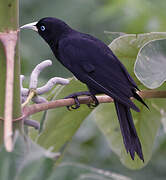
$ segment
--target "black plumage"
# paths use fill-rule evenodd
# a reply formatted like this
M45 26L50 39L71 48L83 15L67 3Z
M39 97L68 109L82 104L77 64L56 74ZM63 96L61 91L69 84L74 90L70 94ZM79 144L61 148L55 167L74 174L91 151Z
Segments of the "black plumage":
M82 82L86 84L90 92L94 96L102 93L106 94L114 99L115 106L119 121L124 143L126 149L130 154L133 160L136 152L142 161L144 161L141 145L135 128L130 110L131 108L139 113L138 107L130 100L130 97L134 97L146 106L147 106L141 98L136 92L138 88L136 84L123 65L113 53L108 46L101 41L94 37L90 35L78 32L70 27L62 21L56 18L43 18L35 25L40 36L44 38L52 50L57 59L68 69Z

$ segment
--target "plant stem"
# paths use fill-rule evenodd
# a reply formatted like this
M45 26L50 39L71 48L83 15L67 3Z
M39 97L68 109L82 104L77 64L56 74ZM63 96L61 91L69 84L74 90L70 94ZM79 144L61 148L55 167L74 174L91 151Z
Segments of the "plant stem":
M18 19L19 11L19 1L17 0L1 0L0 3L0 32L6 32L12 30L17 30L18 26L18 21L19 23Z
M26 106L31 100L35 95L35 93L36 95L35 90L31 90L26 100L22 105L22 108Z
M2 43L3 44L6 58L6 74L5 99L4 118L5 119L4 124L4 141L7 151L11 152L12 150L12 134L13 136L12 130L13 104L13 94L14 76L14 65L15 49L17 41L17 32L15 31L11 31L7 33L0 33L0 40Z
M0 87L0 116L4 117L6 123L0 122L0 144L2 144L4 139L5 145L7 150L10 151L12 150L12 146L13 124L12 119L15 118L19 117L21 115L20 94L20 89L18 88L20 85L19 81L20 69L19 54L18 49L18 45L16 46L17 41L18 37L18 30L17 32L18 24L18 4L19 4L18 0L1 0L0 5L0 82L1 86ZM15 126L14 125L15 129L17 128L21 129L20 124L21 126L21 122L17 122ZM4 133L4 137L3 136Z

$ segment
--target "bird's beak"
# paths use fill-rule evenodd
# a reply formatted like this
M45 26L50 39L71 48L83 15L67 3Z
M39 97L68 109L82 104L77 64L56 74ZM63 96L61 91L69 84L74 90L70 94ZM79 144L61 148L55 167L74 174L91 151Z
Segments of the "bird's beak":
M36 26L37 22L32 22L34 23L31 23L21 26L20 29L31 29L38 32L38 30Z

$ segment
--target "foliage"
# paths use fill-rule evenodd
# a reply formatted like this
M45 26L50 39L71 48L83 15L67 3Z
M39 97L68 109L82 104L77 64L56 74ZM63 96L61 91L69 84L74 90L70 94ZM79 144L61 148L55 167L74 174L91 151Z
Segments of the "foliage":
M56 155L46 150L45 150L32 142L31 140L27 138L26 141L23 137L16 134L15 138L14 139L15 143L14 144L14 151L10 153L6 151L4 147L1 147L0 154L0 164L1 162L0 171L0 179L5 180L16 179L14 180L29 179L27 180L34 179L46 179L50 174L53 169L53 163L54 161L50 159Z
M29 138L21 136L17 133L14 139L15 143L14 144L14 152L6 152L5 147L1 147L0 152L0 179L3 180L31 180L39 179L42 180L52 180L56 179L60 180L69 179L68 172L69 171L72 173L69 175L75 179L85 179L93 177L93 179L114 180L130 180L127 177L107 171L107 172L102 170L89 167L79 164L66 163L60 165L56 170L54 165L57 158L60 154L53 153L48 150L46 150L31 141ZM66 176L65 178L65 174L67 174Z
M94 110L90 110L84 105L77 111L68 112L65 107L35 114L32 118L39 121L44 119L44 125L40 133L33 129L29 129L29 135L37 144L26 138L26 143L21 135L15 138L15 147L12 153L6 152L4 148L1 148L0 155L1 164L0 171L0 179L46 179L50 180L55 179L101 179L105 180L110 179L129 179L120 175L98 169L93 168L75 163L66 163L67 160L74 160L80 162L86 162L91 165L108 169L131 176L136 179L137 177L147 179L151 178L165 179L165 158L165 136L161 128L159 132L160 123L165 117L166 106L164 100L148 100L146 102L150 108L150 112L137 102L136 105L141 109L141 113L132 112L135 125L143 147L143 151L145 158L144 164L136 157L135 161L132 161L129 155L125 151L116 115L114 109L113 104L105 104L101 105ZM59 1L55 1L51 0L40 3L39 0L35 1L21 1L21 23L37 20L44 16L55 16L64 19L75 28L92 34L96 34L103 39L103 34L104 30L140 33L150 31L164 31L165 25L165 12L163 9L165 2L161 0L157 1L129 0L112 1L106 0L102 1L96 0L89 1L73 0L67 3L65 0ZM141 89L154 88L159 87L165 80L165 41L166 33L129 34L119 33L114 34L107 32L108 42L113 41L109 46L124 64ZM22 43L21 49L23 56L22 71L27 73L36 59L45 58L50 57L50 52L44 44L42 40L32 32L31 34L22 33ZM48 99L57 99L62 98L73 92L85 90L85 86L73 79L69 85L65 86L58 86L47 94ZM45 72L43 76L50 78L52 74L63 76L71 76L72 75L59 64L55 62L55 66L49 71ZM63 162L55 168L54 154L47 150L45 150L50 148L53 152L62 152L61 160ZM139 172L131 172L120 165L118 158L127 167L131 169L138 169L148 165ZM162 85L159 90L166 89ZM4 75L4 69L0 73ZM4 91L2 85L0 91ZM117 157L110 151L112 150L117 156ZM83 124L88 123L86 128ZM147 172L151 172L149 176Z
M153 89L160 87L165 81L166 80L165 71L165 67L166 53L165 55L166 40L162 38L162 39L154 41L151 41L147 43L141 48L139 53L137 57L137 60L135 64L135 73L140 81L147 87Z

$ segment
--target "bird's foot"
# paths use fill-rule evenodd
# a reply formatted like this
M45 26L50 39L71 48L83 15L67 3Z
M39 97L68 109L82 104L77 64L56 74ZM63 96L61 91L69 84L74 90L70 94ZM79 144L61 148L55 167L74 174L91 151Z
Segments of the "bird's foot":
M80 105L78 98L80 96L86 95L91 97L94 102L92 103L87 104L88 107L92 109L96 107L96 105L97 107L99 103L96 97L94 97L96 96L92 94L88 91L84 91L82 92L78 92L71 94L70 95L65 97L65 99L72 98L74 98L75 104L71 106L67 106L67 109L71 111L73 109L77 109L81 106Z
M75 94L72 94L66 97L65 98L65 99L72 98L74 99L75 103L75 104L70 106L66 106L69 111L71 111L73 109L77 109L81 106L80 105L77 95L76 97Z
M65 99L72 98L74 98L75 104L71 106L67 106L67 109L71 111L73 109L78 109L80 106L79 99L78 101L78 96L87 95L90 93L87 91L83 91L85 92L77 92L69 95L65 97Z
M93 102L86 105L90 108L91 109L92 109L98 106L99 104L99 103L95 95L92 94L88 95L92 98Z

